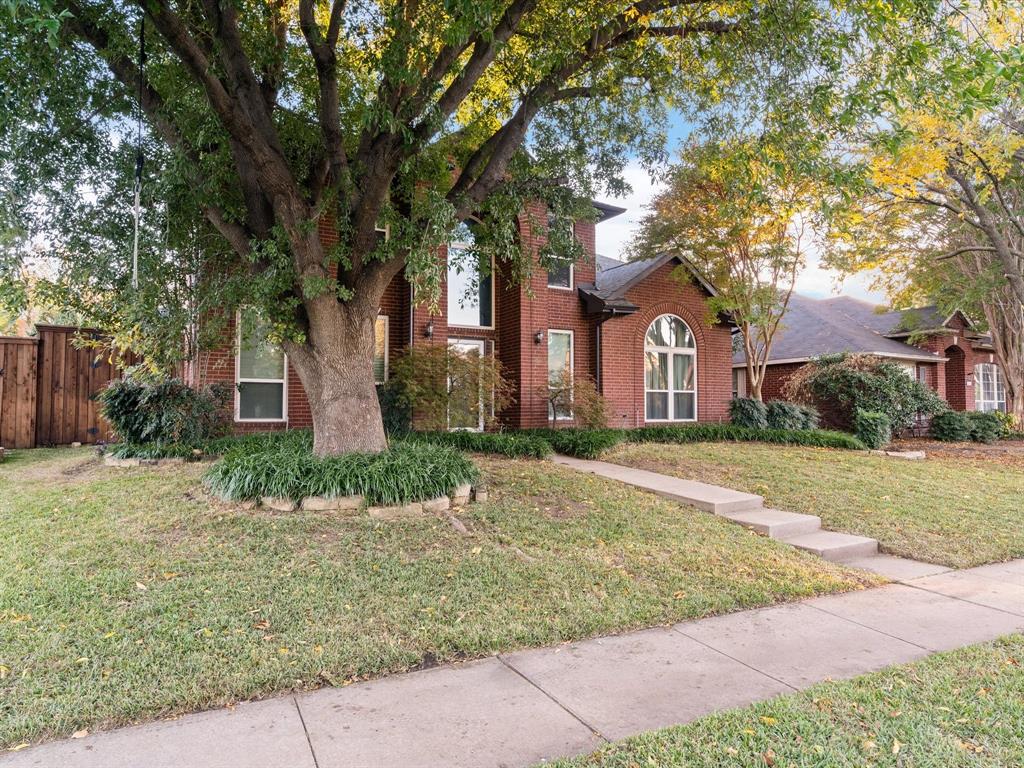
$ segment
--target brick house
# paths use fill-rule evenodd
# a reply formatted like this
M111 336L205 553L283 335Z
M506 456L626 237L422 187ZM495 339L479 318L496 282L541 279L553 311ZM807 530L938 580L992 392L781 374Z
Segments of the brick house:
M934 391L956 410L1006 411L1008 404L1003 375L995 359L990 337L977 331L960 311L946 317L933 306L900 311L886 311L868 302L844 296L822 299L794 295L773 346L762 394L764 400L784 399L783 388L793 373L817 356L844 352L874 354L902 365L908 373ZM742 395L746 391L745 355L740 351L733 356L733 392Z
M629 264L595 254L595 221L576 221L574 231L586 254L582 261L551 272L537 267L526 285L510 281L497 264L488 275L468 276L450 263L436 312L414 301L413 290L402 274L395 278L385 293L377 323L376 373L378 384L387 380L391 363L411 346L446 343L460 350L498 357L515 384L514 404L498 415L498 423L509 428L541 427L550 424L546 384L568 367L574 377L590 377L608 402L611 425L628 427L657 423L728 420L732 326L723 318L709 319L706 299L715 292L682 258L667 255ZM298 376L283 354L264 341L257 318L237 312L221 346L204 352L186 366L186 377L195 385L216 382L234 384L233 422L236 433L311 426L310 410ZM519 217L520 242L537 264L539 250L545 243L547 229L530 225L547 217L543 204L534 204ZM467 222L438 256L445 260L472 237L471 222ZM479 413L451 414L451 428L482 429ZM595 202L597 225L625 210ZM572 413L559 414L559 424L573 425ZM329 244L334 233L322 224L321 235ZM680 279L679 269L693 279Z

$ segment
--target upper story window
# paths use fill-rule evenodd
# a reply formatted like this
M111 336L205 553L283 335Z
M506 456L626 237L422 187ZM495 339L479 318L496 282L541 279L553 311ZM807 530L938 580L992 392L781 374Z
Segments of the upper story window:
M989 363L975 365L975 410L984 412L999 411L1007 411L1005 382L1000 368L995 364Z
M286 416L286 358L282 349L268 339L269 328L256 311L244 308L238 314L238 350L236 360L236 421L284 421Z
M471 220L460 224L448 248L447 281L447 312L448 326L493 328L493 264L483 264L478 261L479 257L474 251L475 239Z
M547 269L547 285L552 288L573 289L574 267L572 260L567 259L562 263L554 264ZM568 229L567 234L571 237L575 235L574 223L565 219L549 215L547 221L549 240L552 232Z

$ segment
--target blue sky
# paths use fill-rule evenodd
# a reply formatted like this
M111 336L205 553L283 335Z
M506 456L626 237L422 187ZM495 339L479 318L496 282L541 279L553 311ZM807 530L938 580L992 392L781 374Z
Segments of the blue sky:
M626 167L625 178L632 188L632 195L616 198L602 198L603 201L627 208L626 213L599 225L596 232L597 251L604 255L623 259L627 258L626 250L651 200L662 186L652 179L637 161ZM838 273L822 266L817 253L809 254L807 266L797 281L797 291L803 294L819 298L843 294L883 304L888 302L885 295L870 288L870 275L863 274L841 280ZM680 144L690 133L692 126L679 114L673 117L668 133L670 153L674 156Z

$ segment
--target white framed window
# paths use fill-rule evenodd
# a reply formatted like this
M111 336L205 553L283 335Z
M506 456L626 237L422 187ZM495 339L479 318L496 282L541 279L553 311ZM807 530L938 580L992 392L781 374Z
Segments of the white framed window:
M389 318L385 315L378 315L375 322L375 335L373 368L375 383L379 385L385 383L388 378L389 324Z
M645 336L645 421L696 421L697 416L696 355L696 343L690 328L678 317L667 314L654 319Z
M570 260L566 260L551 266L547 271L547 286L554 289L565 290L572 290L574 282L574 263ZM563 221L549 214L547 221L547 225L549 233L553 228L560 226ZM575 226L574 222L568 222L570 235L575 238Z
M474 402L468 398L463 398L454 408L449 404L448 417L448 427L450 431L468 431L483 432L485 422L483 397L481 392L476 398ZM486 351L486 345L484 340L476 339L461 339L449 338L448 343L449 349L455 354L470 358L475 357L483 364ZM450 374L447 383L450 393L455 387L470 386L468 382L455 382ZM479 382L477 378L475 386L479 388Z
M572 390L574 383L574 333L570 330L549 329L547 333L548 337L548 380L549 392L562 388L566 377L568 377L570 391L568 402L560 401L555 404L549 396L548 409L548 420L569 420L573 419L572 400Z
M974 371L975 383L975 410L984 412L999 411L1007 411L1005 383L1001 369L994 363L976 364Z
M267 325L255 310L242 308L236 315L237 330L235 408L235 421L282 422L287 420L287 358L282 349L269 341Z
M475 244L472 221L464 221L458 227L452 241L448 244L447 263L447 321L449 326L457 327L494 328L493 273L493 260L488 270L481 264L473 264L472 254Z
M734 368L732 378L732 399L746 397L746 370L739 368Z

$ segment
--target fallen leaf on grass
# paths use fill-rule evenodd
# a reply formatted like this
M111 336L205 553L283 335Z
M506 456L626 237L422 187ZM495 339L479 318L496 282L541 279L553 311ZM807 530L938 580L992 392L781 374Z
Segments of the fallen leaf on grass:
M88 729L82 729L77 731L72 734L71 738L78 739L85 738L89 733Z

